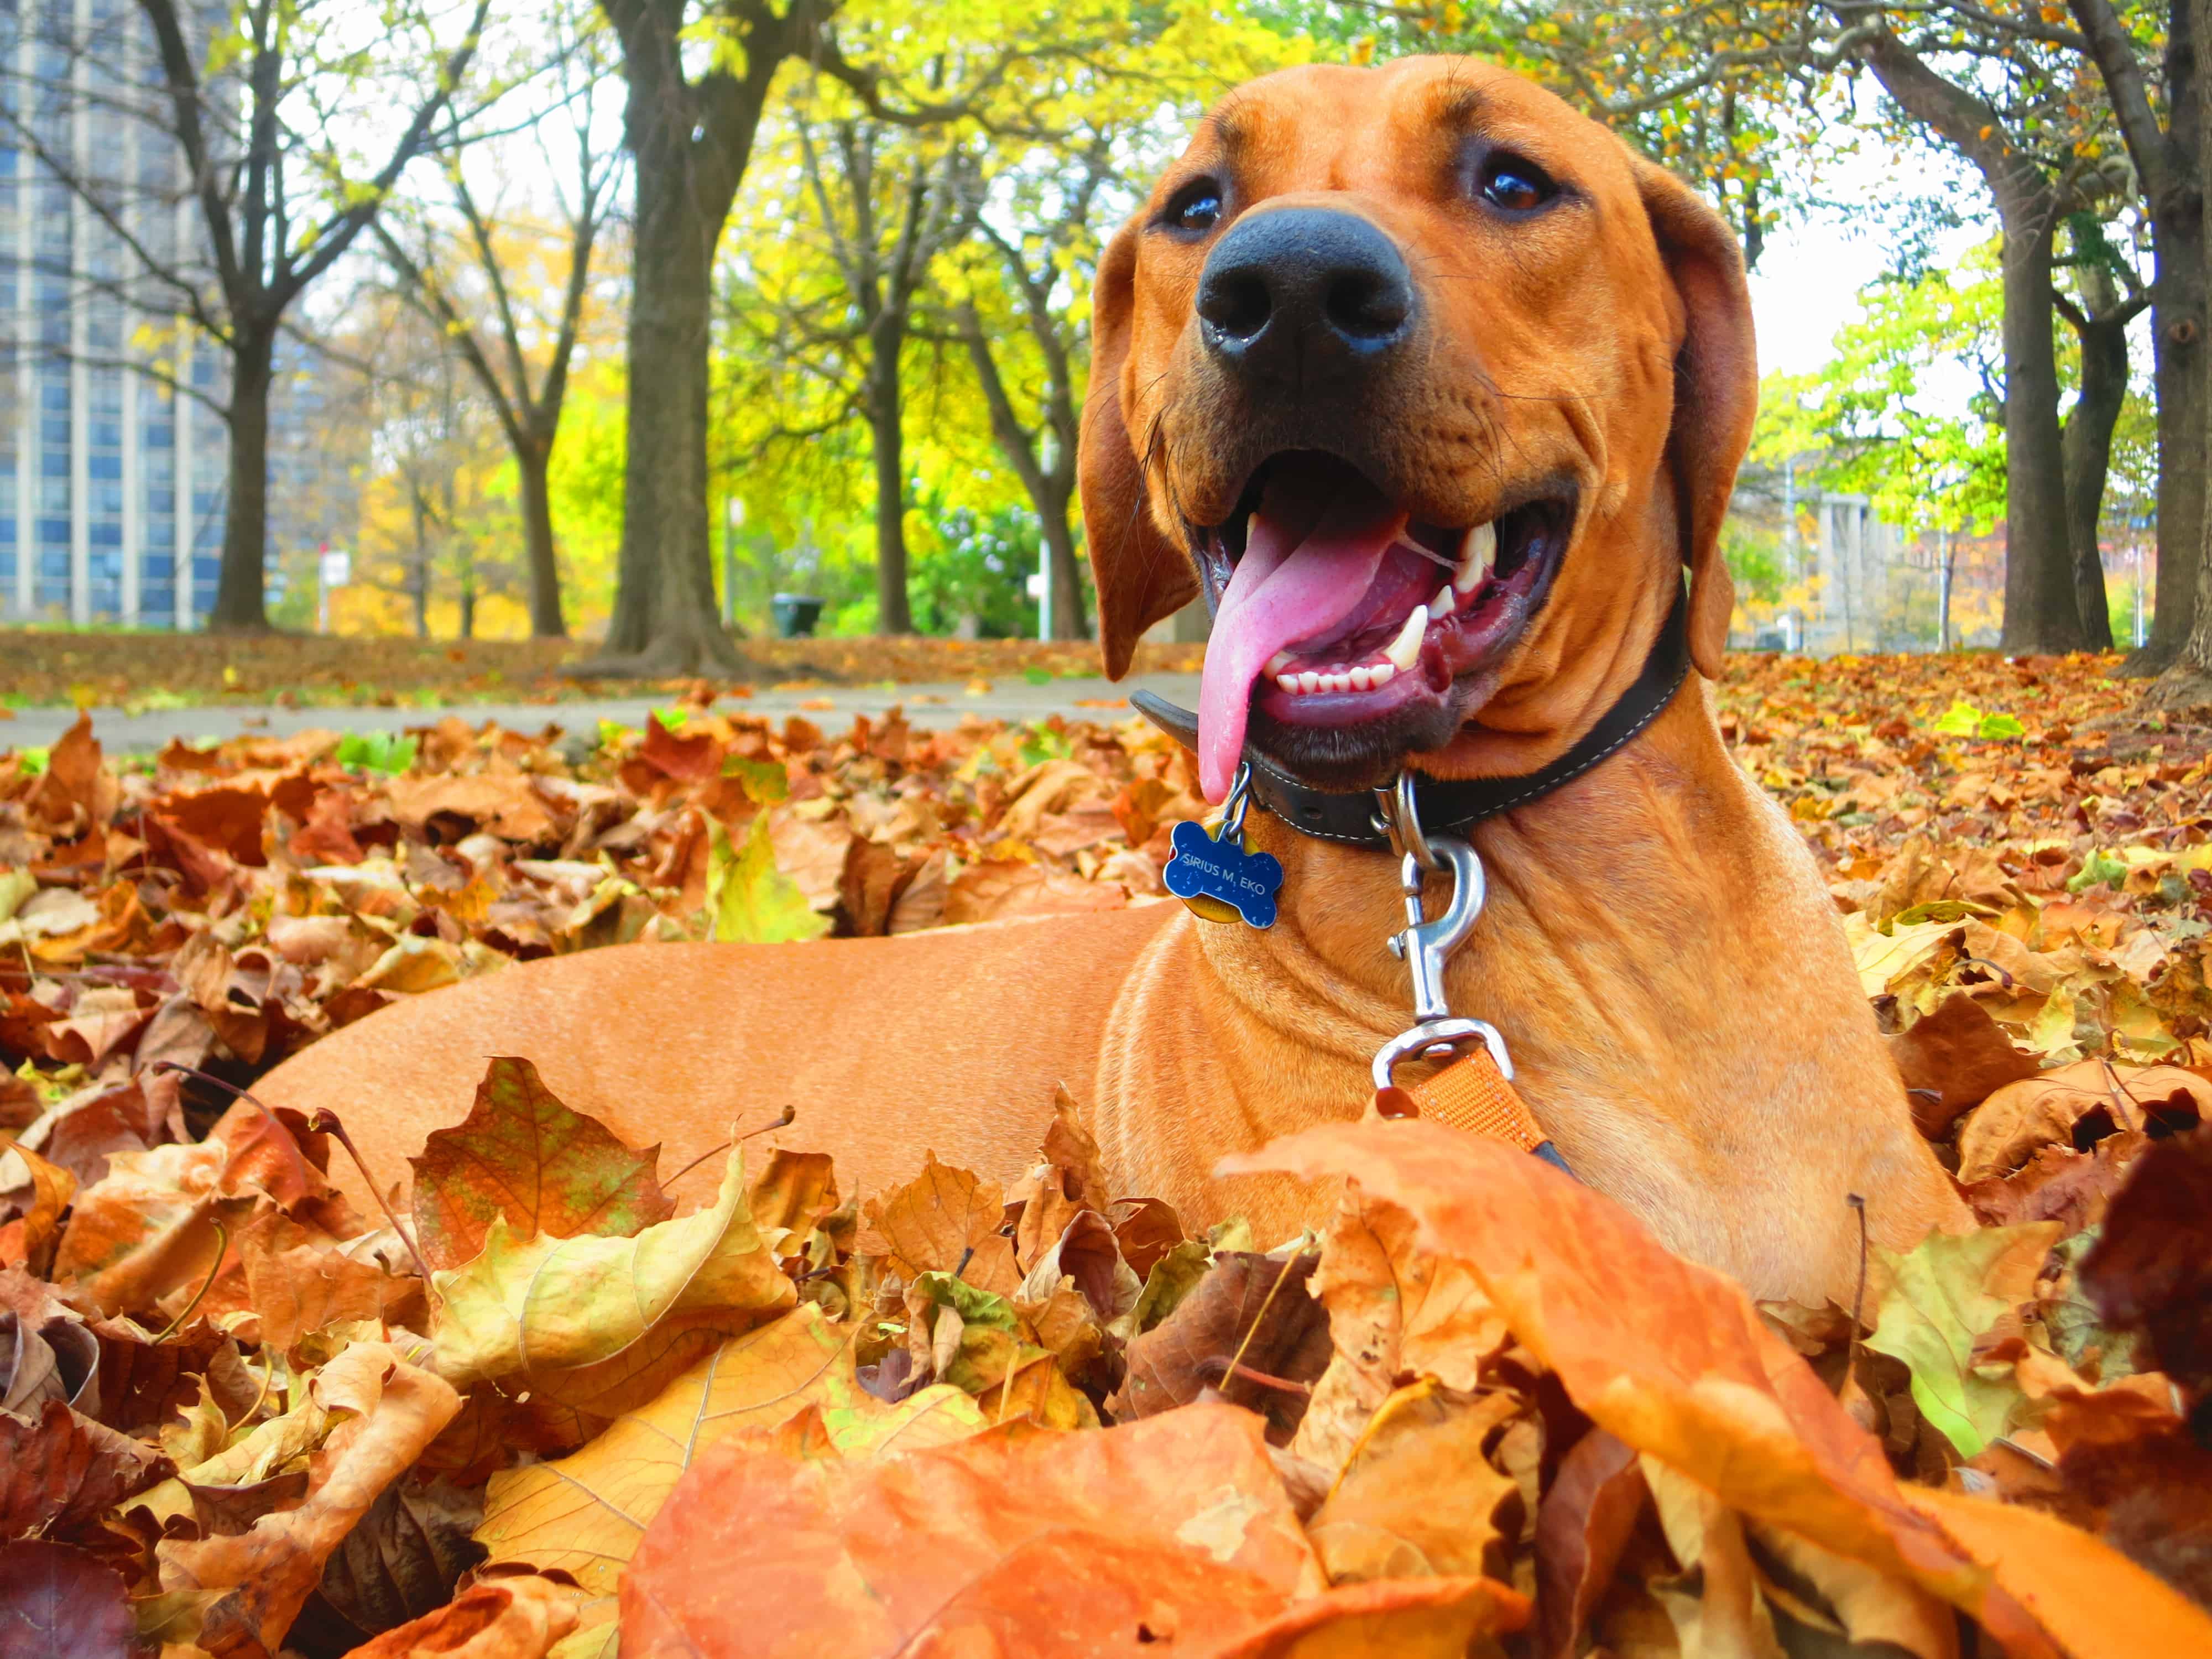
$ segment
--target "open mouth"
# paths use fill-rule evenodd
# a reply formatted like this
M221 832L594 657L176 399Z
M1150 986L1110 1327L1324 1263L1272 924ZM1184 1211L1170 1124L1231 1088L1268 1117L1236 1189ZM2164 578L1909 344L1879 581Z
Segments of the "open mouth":
M1282 452L1260 465L1226 522L1200 532L1199 563L1217 615L1200 691L1200 779L1210 799L1225 796L1253 714L1261 717L1268 750L1314 750L1338 771L1395 738L1401 748L1441 746L1465 714L1466 691L1503 659L1542 604L1573 524L1572 489L1535 495L1481 524L1447 526L1416 520L1346 462L1316 452Z

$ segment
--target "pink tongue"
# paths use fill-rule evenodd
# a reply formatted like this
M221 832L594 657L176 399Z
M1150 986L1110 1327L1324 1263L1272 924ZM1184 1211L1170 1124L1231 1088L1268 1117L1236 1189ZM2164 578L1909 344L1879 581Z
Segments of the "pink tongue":
M1407 515L1366 491L1321 507L1294 487L1268 489L1251 524L1248 546L1224 593L1206 657L1200 697L1199 764L1202 787L1211 801L1225 798L1243 750L1254 681L1274 653L1297 642L1323 635L1352 612L1375 579L1382 557L1405 526Z

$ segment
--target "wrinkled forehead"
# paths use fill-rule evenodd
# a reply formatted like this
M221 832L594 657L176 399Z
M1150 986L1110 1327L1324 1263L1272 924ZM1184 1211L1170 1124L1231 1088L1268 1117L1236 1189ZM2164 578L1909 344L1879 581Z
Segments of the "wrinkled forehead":
M1246 204L1278 194L1325 190L1379 193L1420 190L1472 142L1510 148L1592 198L1633 197L1634 185L1625 151L1608 132L1535 83L1497 66L1466 58L1415 58L1374 68L1317 64L1280 71L1243 85L1223 98L1199 125L1188 148L1161 185L1165 191L1203 171L1231 179Z

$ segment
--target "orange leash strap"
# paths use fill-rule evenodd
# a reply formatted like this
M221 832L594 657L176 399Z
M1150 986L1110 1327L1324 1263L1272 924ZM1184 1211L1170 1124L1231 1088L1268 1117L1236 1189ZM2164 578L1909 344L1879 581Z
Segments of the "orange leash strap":
M1566 1171L1569 1168L1514 1086L1501 1073L1486 1046L1474 1043L1425 1080L1408 1085L1395 1085L1377 1093L1375 1104L1382 1116L1425 1116L1468 1133L1507 1142Z

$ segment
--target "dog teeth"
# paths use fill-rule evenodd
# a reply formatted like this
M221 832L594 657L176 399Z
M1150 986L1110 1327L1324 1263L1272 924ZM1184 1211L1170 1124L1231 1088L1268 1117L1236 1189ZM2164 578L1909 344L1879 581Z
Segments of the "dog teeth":
M1411 672L1418 662L1424 633L1431 617L1427 607L1416 605L1408 615L1399 633L1383 652L1388 663L1399 671Z
M1394 662L1387 660L1329 671L1285 672L1274 676L1274 683L1285 692L1292 694L1340 693L1376 690L1389 684L1401 670Z
M1455 609L1456 596L1451 585L1448 583L1440 588L1428 607L1431 617L1441 617L1450 615Z
M1291 653L1286 651L1278 651L1269 660L1266 665L1266 672L1272 676L1281 676L1293 660Z
M1460 593L1470 592L1488 575L1495 562L1497 538L1494 523L1486 523L1472 527L1464 535L1460 558L1453 574L1452 586Z

